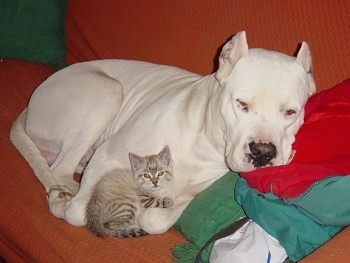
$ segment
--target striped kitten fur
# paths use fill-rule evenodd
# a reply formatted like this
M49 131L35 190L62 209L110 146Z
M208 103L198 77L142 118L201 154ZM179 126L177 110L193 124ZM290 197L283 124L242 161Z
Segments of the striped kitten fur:
M87 227L98 236L112 236L120 238L142 236L148 234L141 229L138 223L139 214L145 209L152 207L158 207L162 208L171 207L174 203L172 191L172 160L169 147L165 146L159 154L146 156L142 157L132 153L129 154L129 158L131 167L131 171L114 171L107 174L103 177L96 186L87 207L86 213Z

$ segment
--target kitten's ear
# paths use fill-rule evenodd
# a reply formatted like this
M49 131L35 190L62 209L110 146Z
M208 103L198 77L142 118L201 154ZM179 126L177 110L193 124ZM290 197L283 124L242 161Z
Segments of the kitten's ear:
M169 165L170 164L172 160L169 147L167 144L163 149L159 154L160 155L158 155L160 159L165 165Z
M135 154L131 153L129 153L129 158L131 167L133 171L137 171L138 170L142 167L143 162L143 158Z

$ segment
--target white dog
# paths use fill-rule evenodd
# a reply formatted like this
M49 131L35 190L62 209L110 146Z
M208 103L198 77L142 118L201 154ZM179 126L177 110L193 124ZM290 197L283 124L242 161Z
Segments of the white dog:
M286 164L291 154L291 145L303 121L305 104L309 96L316 91L311 71L312 63L308 45L303 42L296 58L272 51L248 48L245 32L239 32L222 49L218 72L204 77L174 67L157 65L143 62L119 60L106 60L81 63L70 66L54 74L39 86L33 94L28 106L15 122L11 131L11 140L30 164L49 194L49 206L54 215L76 226L85 225L85 207L95 184L105 173L113 169L129 168L128 152L136 152L143 156L156 153L165 145L169 145L173 156L175 205L170 208L148 208L141 214L140 223L143 229L149 233L162 233L172 226L195 195L209 186L229 170L248 171L266 166ZM82 172L85 167L79 189L72 176L75 171Z

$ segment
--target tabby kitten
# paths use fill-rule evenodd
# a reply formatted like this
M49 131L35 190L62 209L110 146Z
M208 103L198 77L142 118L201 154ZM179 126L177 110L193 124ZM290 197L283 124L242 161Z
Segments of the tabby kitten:
M129 152L129 157L131 168L131 175L130 170L120 171L113 171L105 175L98 183L95 187L91 198L87 206L86 214L87 226L92 232L99 236L114 236L120 238L142 236L148 234L138 225L138 218L140 213L145 209L152 207L158 207L163 208L170 207L174 204L172 190L172 160L169 147L165 146L159 154L142 157Z

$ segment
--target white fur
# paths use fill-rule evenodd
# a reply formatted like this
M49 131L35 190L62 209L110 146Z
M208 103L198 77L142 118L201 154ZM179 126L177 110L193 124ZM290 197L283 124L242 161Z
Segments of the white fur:
M49 203L52 214L72 224L81 226L85 224L85 206L97 181L110 170L129 168L128 152L136 152L142 155L149 155L160 151L165 145L169 145L173 157L175 203L173 207L146 209L141 215L140 224L148 233L162 233L174 224L183 210L196 194L205 189L229 170L240 171L249 171L256 168L249 157L249 142L271 143L276 146L277 154L268 165L285 164L289 158L294 137L303 121L304 107L308 97L316 90L311 72L311 58L308 45L304 42L297 58L261 49L248 49L245 32L240 32L225 45L221 54L218 72L212 75L201 76L176 68L135 61L117 60L104 60L75 64L56 73L39 86L33 94L27 108L15 122L11 131L11 140L31 165L36 175L49 193ZM82 168L79 163L91 149L95 151L84 172L80 187L72 179L73 172ZM50 168L39 151L52 153L57 157ZM60 194L60 191L76 194L71 200L69 194ZM293 110L295 114L287 114Z

